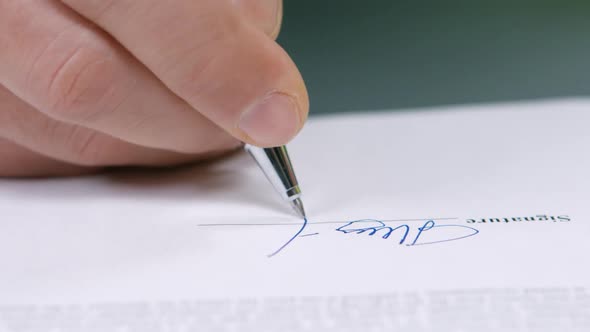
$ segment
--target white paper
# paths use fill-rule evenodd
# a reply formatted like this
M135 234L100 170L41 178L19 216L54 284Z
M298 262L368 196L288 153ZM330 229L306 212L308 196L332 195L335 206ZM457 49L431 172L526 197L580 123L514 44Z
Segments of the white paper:
M223 161L171 171L143 172L129 171L76 179L0 180L0 332L59 331L395 331L590 331L590 162L590 100L571 100L455 107L414 112L354 114L313 118L298 138L289 146L309 217L306 227L277 196L251 158L242 152Z

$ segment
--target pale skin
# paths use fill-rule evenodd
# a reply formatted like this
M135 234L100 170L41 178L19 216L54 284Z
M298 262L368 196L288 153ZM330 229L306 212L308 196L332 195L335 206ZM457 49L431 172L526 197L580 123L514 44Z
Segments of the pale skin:
M309 103L305 85L295 64L275 41L281 25L282 0L0 0L0 177L75 175L98 171L111 166L170 166L202 160L237 148L244 142L266 147L286 144L297 134L307 118Z

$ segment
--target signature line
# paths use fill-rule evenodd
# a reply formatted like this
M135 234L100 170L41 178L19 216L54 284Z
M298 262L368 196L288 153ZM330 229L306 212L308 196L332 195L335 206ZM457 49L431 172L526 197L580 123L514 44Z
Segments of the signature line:
M212 227L251 226L287 226L302 225L298 222L296 223L292 222L290 223L236 223L214 224L198 224L197 227ZM452 220L457 220L460 218L454 217L447 217L445 218L434 218L412 219L401 219L379 220L385 223L392 222L401 222L422 221L435 220L433 221ZM305 219L305 226L309 225L322 224L338 224L347 223L347 221L334 221L312 222L308 223Z

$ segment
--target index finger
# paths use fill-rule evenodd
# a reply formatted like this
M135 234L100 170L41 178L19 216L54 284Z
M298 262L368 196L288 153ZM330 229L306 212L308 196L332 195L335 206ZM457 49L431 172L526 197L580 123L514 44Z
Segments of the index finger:
M155 0L136 1L132 0L61 0L65 3L101 27L117 40L154 73L175 93L208 118L242 141L261 146L274 146L286 143L300 130L307 116L309 106L307 93L298 69L280 46L258 29L247 22L229 0L181 0L170 2Z

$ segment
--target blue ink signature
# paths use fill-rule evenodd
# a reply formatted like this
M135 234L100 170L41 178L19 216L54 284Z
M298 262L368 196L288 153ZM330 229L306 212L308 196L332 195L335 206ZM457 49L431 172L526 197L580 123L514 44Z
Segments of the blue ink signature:
M407 223L396 227L387 226L384 222L377 220L367 219L363 220L353 221L336 229L336 231L346 234L359 234L368 233L369 236L373 236L382 231L382 239L388 239L396 230L402 230L400 238L399 245L413 246L422 245L427 245L455 241L478 235L479 230L469 226L450 224L444 224L438 225L431 219L417 229L417 233L410 244L405 242L410 234L411 228ZM466 234L449 238L445 238L440 240L425 242L420 241L425 232L434 230L438 228L452 228L465 230L469 231ZM356 227L362 223L365 227Z
M296 234L277 250L274 252L268 255L269 258L276 256L278 254L291 244L296 238L300 236L302 232L307 228L308 222L307 218L304 218L304 221L301 228L298 230Z
M451 224L438 224L433 220L428 220L416 229L415 235L412 235L412 227L408 224L403 224L393 227L388 225L383 221L371 219L365 219L348 222L334 230L343 234L355 234L360 235L364 234L371 236L380 235L380 239L387 240L394 234L398 234L399 238L398 245L404 245L410 247L414 246L429 245L461 240L477 235L480 231L470 226ZM288 247L298 238L318 235L320 233L302 234L310 224L305 218L303 223L296 233L287 242L274 252L268 255L269 258L275 256L280 253ZM425 234L428 233L432 236L438 233L439 237L438 239L427 241L428 235ZM444 229L452 231L450 236L448 233L436 232Z

